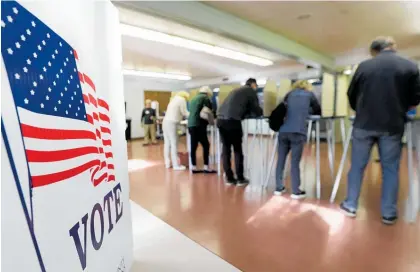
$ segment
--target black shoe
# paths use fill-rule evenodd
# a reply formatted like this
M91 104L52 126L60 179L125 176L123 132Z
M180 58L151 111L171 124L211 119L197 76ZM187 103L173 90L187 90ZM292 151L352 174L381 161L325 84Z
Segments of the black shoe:
M284 187L278 188L276 189L274 193L274 195L279 196L281 196L286 190L287 189L283 186Z
M193 169L191 172L194 174L204 173L203 172L205 171L197 169Z
M245 178L241 179L238 179L238 181L236 185L240 187L243 186L245 186L249 184L249 180Z
M233 178L226 178L225 183L225 184L230 186L231 185L235 185L237 184L237 180Z
M293 193L291 196L291 198L297 200L306 198L306 192L304 191L300 191L300 189L297 193Z
M382 217L382 222L386 225L391 225L395 224L398 218L397 216L394 216L390 217Z
M209 169L206 169L202 171L206 174L216 174L217 172L217 171Z
M356 217L356 211L354 210L348 209L350 208L345 207L343 203L341 203L340 206L340 208L345 215L349 217L353 217L352 218Z

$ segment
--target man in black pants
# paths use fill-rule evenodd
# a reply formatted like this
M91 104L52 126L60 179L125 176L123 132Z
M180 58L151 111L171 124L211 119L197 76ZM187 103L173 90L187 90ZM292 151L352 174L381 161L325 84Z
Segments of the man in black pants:
M200 173L204 172L208 174L217 173L209 167L209 154L210 146L207 135L207 129L208 121L200 117L200 113L204 107L207 107L207 110L212 110L212 105L210 99L212 95L211 89L207 86L203 86L200 90L199 94L192 99L189 106L190 110L190 114L188 120L188 128L190 135L190 142L191 148L190 152L192 168L191 170L193 174ZM201 143L203 150L204 169L202 170L197 169L196 162L196 152L199 143Z
M255 79L251 78L247 80L246 85L235 90L230 93L218 110L217 122L223 146L223 166L226 176L226 183L230 185L246 186L249 182L244 176L244 169L243 162L244 158L242 148L242 139L243 135L241 122L245 117L250 116L258 117L262 115L263 111L259 104L257 93L257 84ZM231 148L233 147L235 155L235 161L236 175L237 179L235 179L231 166Z

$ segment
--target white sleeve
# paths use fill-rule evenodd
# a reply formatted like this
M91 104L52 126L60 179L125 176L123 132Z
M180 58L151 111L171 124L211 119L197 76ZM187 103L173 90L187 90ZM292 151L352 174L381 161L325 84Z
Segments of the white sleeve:
M181 106L181 113L183 117L187 118L189 115L189 113L187 109L187 104L186 100L183 100Z

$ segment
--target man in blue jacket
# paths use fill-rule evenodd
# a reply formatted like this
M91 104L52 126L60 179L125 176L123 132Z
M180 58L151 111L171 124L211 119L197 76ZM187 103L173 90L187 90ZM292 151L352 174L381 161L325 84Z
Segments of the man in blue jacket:
M348 90L348 96L351 107L357 112L353 131L351 168L348 174L348 180L347 197L340 207L348 216L355 217L364 173L365 169L370 157L371 150L374 144L378 144L383 179L381 205L382 221L386 224L392 224L396 222L398 216L397 211L397 203L399 184L399 169L402 146L402 139L408 110L420 103L420 85L419 70L416 64L396 54L396 45L393 39L389 37L379 37L373 41L370 48L373 58L361 63L354 75Z

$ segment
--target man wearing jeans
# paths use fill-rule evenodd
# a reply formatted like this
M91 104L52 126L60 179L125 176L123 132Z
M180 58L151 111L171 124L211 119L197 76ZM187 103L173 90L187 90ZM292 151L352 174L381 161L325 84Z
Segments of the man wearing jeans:
M382 221L386 224L394 224L397 219L397 204L399 181L399 169L403 137L407 111L412 107L420 103L420 82L418 66L410 61L401 57L396 54L396 45L393 39L389 37L379 37L372 42L370 49L373 58L361 63L354 75L348 91L350 106L357 112L353 131L351 168L348 174L348 180L347 197L340 207L348 216L355 217L358 205L358 201L365 169L370 157L371 149L375 143L378 147L383 179L381 205Z

